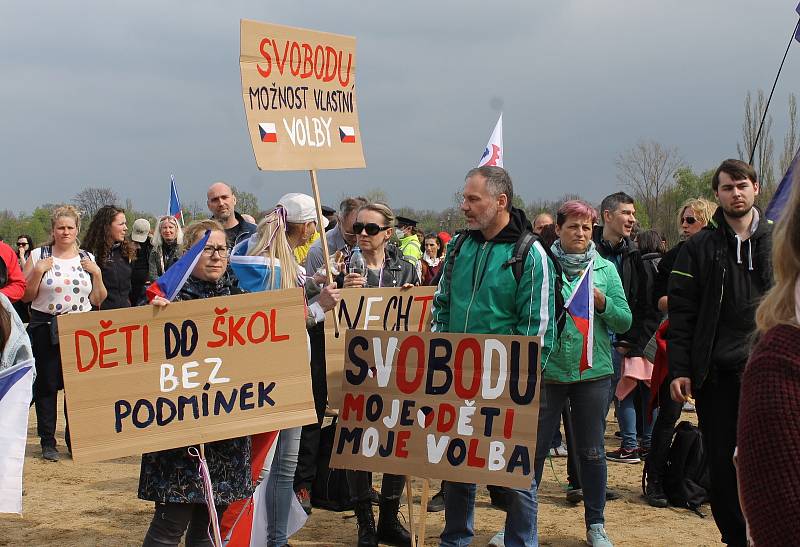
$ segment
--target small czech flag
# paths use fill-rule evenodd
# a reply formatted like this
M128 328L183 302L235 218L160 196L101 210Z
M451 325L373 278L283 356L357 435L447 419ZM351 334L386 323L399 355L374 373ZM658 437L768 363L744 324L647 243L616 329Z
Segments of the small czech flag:
M592 367L593 353L594 308L593 281L593 261L591 261L579 280L564 307L571 317L576 327L583 337L583 346L579 366L579 370L581 374Z
M210 236L210 230L207 230L202 238L196 243L176 262L161 276L146 289L146 295L148 302L152 301L154 297L159 296L172 302L190 275L198 261L203 250Z
M168 215L175 217L183 225L182 210L176 186L175 181L174 175L171 175L170 197L168 211Z
M352 126L339 126L340 139L342 143L356 143L355 131Z
M263 142L277 142L277 135L275 123L264 122L266 123L259 123L259 130L262 143Z

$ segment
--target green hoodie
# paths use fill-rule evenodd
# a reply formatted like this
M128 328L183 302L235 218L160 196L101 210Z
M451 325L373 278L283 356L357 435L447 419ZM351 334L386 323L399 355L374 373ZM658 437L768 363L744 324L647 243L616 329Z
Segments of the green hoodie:
M597 379L614 374L611 353L612 349L608 330L617 333L627 332L631 325L632 317L617 270L613 263L601 257L598 252L595 256L593 264L594 286L606 296L606 307L602 313L595 311L594 318L592 368L580 375L579 366L583 345L583 336L577 329L571 317L567 315L564 329L555 345L554 349L544 367L543 381L557 383L569 383ZM570 281L562 275L563 283L562 294L566 303L577 284L579 277Z
M448 245L449 253L458 238L466 237L451 268L447 259L441 279L434 296L433 313L433 330L437 332L538 336L542 339L542 362L546 361L554 342L555 334L553 282L554 268L539 242L534 243L527 256L521 280L518 285L511 268L504 265L513 255L515 244L523 230L531 228L522 210L512 209L510 223L492 240L486 241L479 231L470 231L457 235Z

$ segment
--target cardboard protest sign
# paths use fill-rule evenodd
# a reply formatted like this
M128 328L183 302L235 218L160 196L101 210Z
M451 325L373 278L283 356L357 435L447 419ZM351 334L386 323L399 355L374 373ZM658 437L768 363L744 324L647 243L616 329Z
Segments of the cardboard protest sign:
M90 462L303 425L316 420L311 387L302 289L293 289L171 303L164 309L151 306L59 316L59 337L73 454L76 462Z
M375 288L345 289L341 291L342 298L338 308L339 332L337 336L333 318L329 314L325 322L325 347L329 406L337 409L341 400L342 373L344 365L344 346L347 329L364 329L368 330L424 332L430 330L433 296L436 288L431 286L421 286L407 289L397 288Z
M257 166L262 170L295 170L365 168L359 125L355 86L356 42L354 37L345 36L242 19L240 62L244 106Z
M401 333L356 330L347 332L341 405L331 461L331 467L385 472L437 479L523 488L531 487L535 454L540 392L540 338L535 337L429 333Z

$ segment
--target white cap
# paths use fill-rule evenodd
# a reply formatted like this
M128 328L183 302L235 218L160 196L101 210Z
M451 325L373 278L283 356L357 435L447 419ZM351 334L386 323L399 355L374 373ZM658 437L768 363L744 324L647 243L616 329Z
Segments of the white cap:
M289 193L280 198L277 204L283 206L286 212L286 218L287 222L298 224L318 220L315 202L311 196L300 193ZM327 218L322 216L322 228L324 229L328 226L329 222Z
M150 222L146 219L140 218L135 220L133 224L131 235L131 239L136 242L142 243L149 237L150 229L151 229Z

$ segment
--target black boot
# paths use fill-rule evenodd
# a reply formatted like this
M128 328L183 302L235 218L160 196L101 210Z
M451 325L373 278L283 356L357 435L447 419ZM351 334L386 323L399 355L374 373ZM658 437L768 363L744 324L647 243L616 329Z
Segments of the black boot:
M646 489L646 498L650 506L660 508L666 508L668 505L668 501L664 492L662 484L659 481L649 480Z
M358 547L378 547L378 543L376 533L371 501L367 500L354 503L354 509L357 520L358 532Z
M410 547L411 543L410 534L398 520L398 515L400 500L396 499L393 500L382 498L380 504L380 511L377 532L378 539L383 543L398 547Z

